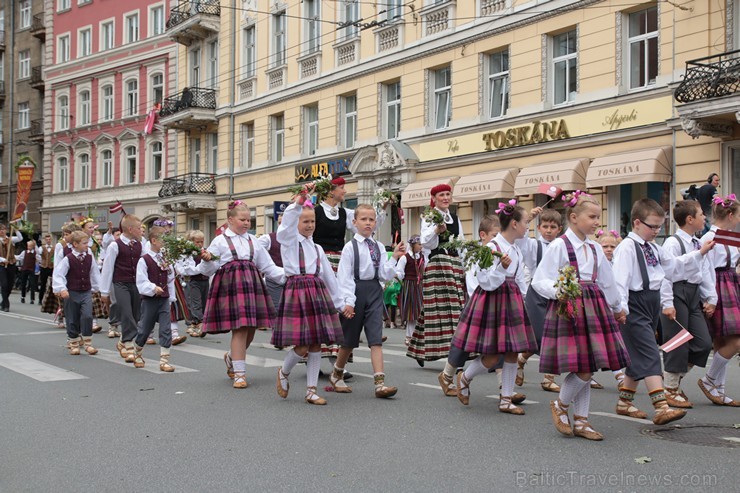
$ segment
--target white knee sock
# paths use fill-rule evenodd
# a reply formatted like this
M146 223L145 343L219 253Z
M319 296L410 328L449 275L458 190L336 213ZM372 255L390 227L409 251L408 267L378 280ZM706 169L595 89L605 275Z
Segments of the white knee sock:
M510 397L513 395L513 391L515 383L517 364L516 362L509 363L504 361L502 371L502 383L501 396L506 397Z
M721 377L724 370L725 370L729 360L720 355L718 352L715 352L712 359L712 363L710 367L706 372L706 376L717 384L721 383Z
M591 389L590 382L581 387L580 391L575 396L573 405L574 407L574 415L588 418L589 413Z
M316 352L309 352L307 360L307 387L316 387L318 383L318 377L320 368L321 356L320 350Z
M583 381L574 373L569 373L563 381L563 384L559 396L560 401L566 406L569 406L584 385L589 387L590 381Z
M238 374L242 374L246 373L246 361L244 360L233 360L233 364L234 372Z
M480 356L472 362L464 372L465 379L470 382L477 376L482 374L487 373L488 369L483 365L482 360Z
M408 321L406 325L406 336L408 337L412 337L416 326L416 321Z
M282 368L282 373L287 376L292 370L295 366L302 358L296 353L294 349L287 352Z

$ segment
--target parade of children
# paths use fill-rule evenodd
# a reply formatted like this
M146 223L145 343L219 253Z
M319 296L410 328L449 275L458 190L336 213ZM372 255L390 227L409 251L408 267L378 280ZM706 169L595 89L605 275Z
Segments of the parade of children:
M740 350L740 292L737 272L740 252L732 239L740 224L740 205L734 195L713 197L711 227L702 237L706 215L695 200L676 201L668 212L653 199L643 198L631 203L625 237L602 222L602 205L596 197L580 190L566 191L541 206L523 206L518 197L490 200L483 214L458 213L452 184L438 183L426 195L430 203L403 233L394 225L392 247L383 246L388 228L380 229L386 204L357 203L351 211L339 207L345 180L329 179L321 191L315 183L285 197L271 231L260 238L254 234L254 210L242 199L231 200L224 213L226 224L215 233L182 227L176 220L161 217L144 227L136 215L124 214L103 233L92 217L77 217L62 225L57 245L52 234L31 236L0 224L2 311L7 311L15 270L21 277L20 303L38 304L66 330L65 355L90 354L89 361L112 354L118 364L161 374L180 374L191 370L172 363L174 351L197 353L199 344L228 344L228 351L206 350L225 363L228 378L212 376L212 384L235 389L266 388L277 402L295 402L291 388L305 369L306 387L298 396L305 403L330 409L335 402L361 407L367 398L399 400L428 386L436 390L439 406L450 406L450 412L476 412L492 397L499 413L521 416L536 408L547 416L515 418L488 412L497 423L527 422L546 433L603 442L612 432L593 414L664 426L709 406L740 407L727 388L728 365ZM349 384L345 368L352 358L372 368ZM108 319L109 350L92 344L93 333ZM329 375L321 374L322 348L337 348ZM251 353L269 349L281 356L260 367ZM515 390L529 380L540 399L533 401ZM147 344L159 344L159 367L149 364ZM613 375L617 384L599 385L593 377L600 371ZM184 319L190 339L178 335L178 321ZM462 230L477 227L477 238L466 241ZM255 338L256 330L268 330L268 340ZM654 409L652 416L640 409L649 401ZM497 387L496 395L485 395L485 385ZM258 396L252 389L236 391L223 391ZM432 375L434 384L414 382ZM642 381L649 400L638 393ZM601 392L608 405L591 392ZM497 372L498 380L482 376Z

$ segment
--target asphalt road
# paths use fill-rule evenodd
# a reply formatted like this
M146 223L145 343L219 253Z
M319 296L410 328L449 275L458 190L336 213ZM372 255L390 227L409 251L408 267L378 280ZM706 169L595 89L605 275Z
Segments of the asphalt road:
M291 374L291 395L284 401L275 394L275 374L285 354L269 346L270 332L258 332L247 369L249 388L235 391L225 374L222 353L228 349L228 335L205 337L173 348L172 362L178 369L171 375L158 372L158 347L150 346L144 351L151 372L123 364L114 352L114 340L98 334L93 340L101 352L98 356L69 356L63 347L66 337L36 305L22 305L14 293L10 313L0 313L0 492L144 491L167 492L234 491L627 491L738 491L740 455L740 410L711 405L701 394L695 383L701 373L692 371L684 388L696 407L679 423L683 428L663 427L664 437L693 442L658 439L652 423L615 416L616 390L611 373L596 376L607 388L592 391L591 423L607 437L602 443L558 435L551 423L548 403L555 395L539 389L536 360L527 367L525 416L504 415L497 410L498 381L493 375L478 377L472 385L471 406L463 407L456 398L444 397L435 380L444 363L429 363L422 369L404 355L402 330L387 330L386 359L387 382L400 388L395 400L374 399L368 350L364 347L355 354L353 394L339 395L322 390L328 380L320 379L320 393L330 401L324 408L303 403L305 371L300 365ZM728 366L728 394L740 399L740 370L737 357ZM636 404L649 412L650 400L641 386ZM651 462L637 463L640 457L649 457Z

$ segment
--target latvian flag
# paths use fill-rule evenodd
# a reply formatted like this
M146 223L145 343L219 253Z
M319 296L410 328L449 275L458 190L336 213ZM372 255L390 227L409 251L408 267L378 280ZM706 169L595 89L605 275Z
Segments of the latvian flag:
M215 234L217 236L218 236L224 233L228 227L228 222L226 222L216 229Z
M719 244L727 245L731 246L740 247L740 233L734 231L719 229L716 230L714 240Z
M667 353L679 347L694 338L690 333L689 333L687 329L683 328L680 332L660 347L661 350Z
M109 213L116 213L122 211L123 211L123 206L121 202L117 200L116 204L113 205L109 207Z

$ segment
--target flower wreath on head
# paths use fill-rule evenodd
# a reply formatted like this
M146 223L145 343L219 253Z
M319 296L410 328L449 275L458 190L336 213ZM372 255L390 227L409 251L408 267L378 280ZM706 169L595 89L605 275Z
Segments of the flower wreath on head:
M516 199L510 199L507 203L499 202L498 207L495 211L496 214L504 213L506 215L512 215L517 204Z
M171 227L175 226L173 221L166 218L162 218L155 220L153 223L154 226L165 227Z
M713 198L713 203L720 205L725 208L731 207L732 203L737 202L736 194L730 194L723 198L718 195Z
M563 195L561 199L566 207L573 207L577 204L580 197L582 196L586 197L590 197L591 195L585 192L578 190L574 191L574 192Z

